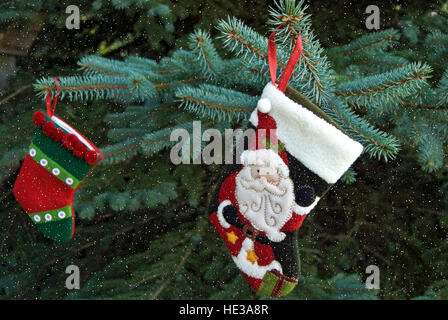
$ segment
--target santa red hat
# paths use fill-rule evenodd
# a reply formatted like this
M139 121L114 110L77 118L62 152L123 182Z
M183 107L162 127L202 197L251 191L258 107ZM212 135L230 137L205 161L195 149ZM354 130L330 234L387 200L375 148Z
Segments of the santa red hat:
M288 158L283 145L279 140L277 136L277 125L274 119L269 114L258 111L255 109L257 119L256 130L251 138L248 150L244 151L241 155L241 163L244 165L263 165L276 168L282 177L289 177Z

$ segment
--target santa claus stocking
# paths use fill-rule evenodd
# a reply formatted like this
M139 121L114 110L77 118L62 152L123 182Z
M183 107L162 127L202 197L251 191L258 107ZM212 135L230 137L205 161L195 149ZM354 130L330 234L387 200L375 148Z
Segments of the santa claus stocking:
M72 205L75 192L86 177L101 160L103 156L99 150L92 143L73 128L56 116L54 112L57 96L53 99L53 105L51 109L51 99L48 94L47 101L47 115L40 111L34 112L33 121L37 128L33 139L14 186L13 193L15 197L31 219L45 236L56 241L67 241L72 238L75 228L75 218Z
M272 83L267 84L257 105L250 118L250 122L256 129L251 139L249 149L241 154L242 167L224 180L220 187L216 212L211 214L211 222L224 242L235 263L254 290L264 295L276 297L288 294L297 285L297 231L308 213L312 210L329 187L334 184L359 156L363 149L361 145L353 140L323 117L321 109L312 111L286 96L284 92L301 53L301 37L299 36L293 53L277 86L276 81L276 52L273 33L269 39L269 61Z

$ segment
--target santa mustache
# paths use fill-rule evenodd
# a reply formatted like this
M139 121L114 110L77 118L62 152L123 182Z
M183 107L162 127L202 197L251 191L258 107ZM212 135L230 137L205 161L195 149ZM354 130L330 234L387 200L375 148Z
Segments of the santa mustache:
M289 179L280 177L278 185L271 184L268 180L266 183L262 183L260 179L256 179L251 177L250 172L250 168L247 168L246 174L244 174L238 178L239 182L243 188L249 190L253 190L257 192L261 192L266 191L276 196L281 197L287 193L288 189L282 186L282 181Z

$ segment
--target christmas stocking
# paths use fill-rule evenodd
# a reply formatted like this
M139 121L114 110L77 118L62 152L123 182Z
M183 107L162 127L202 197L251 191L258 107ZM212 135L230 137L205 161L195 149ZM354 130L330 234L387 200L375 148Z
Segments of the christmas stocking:
M50 108L51 99L47 99L47 114L41 111L34 112L33 121L37 128L33 139L14 186L13 193L15 197L31 219L45 236L56 241L67 241L72 238L75 228L75 218L72 205L75 192L86 177L102 159L103 155L90 141L69 125L53 114L57 98L56 94L52 108Z
M363 149L361 145L339 130L323 112L317 107L312 111L285 95L285 90L301 52L301 39L299 35L293 53L277 86L276 81L276 53L273 33L269 39L268 53L272 83L267 84L257 105L250 118L250 122L255 127L248 149L241 154L241 168L227 177L220 186L216 211L211 214L211 222L224 242L235 263L254 290L264 295L276 297L288 294L297 285L297 231L308 213L313 209L323 195L341 176L359 156Z

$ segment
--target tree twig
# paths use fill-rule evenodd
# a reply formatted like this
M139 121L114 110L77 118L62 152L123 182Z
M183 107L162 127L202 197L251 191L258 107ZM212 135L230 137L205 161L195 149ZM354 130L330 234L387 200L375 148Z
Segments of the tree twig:
M0 101L0 105L4 104L22 92L31 87L31 85L25 85L18 89L13 93L7 96L7 97Z

